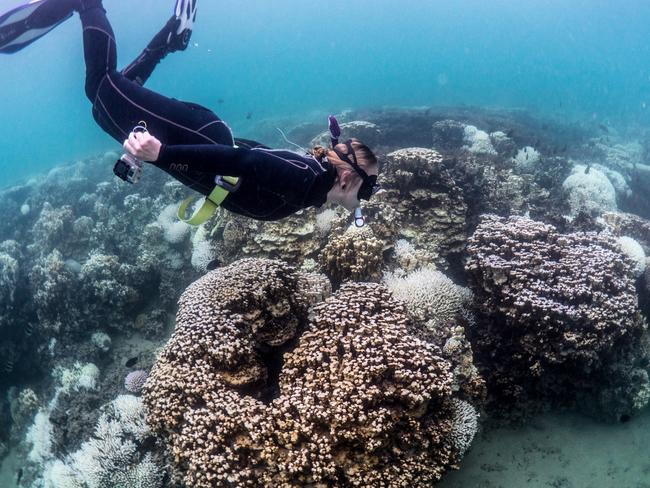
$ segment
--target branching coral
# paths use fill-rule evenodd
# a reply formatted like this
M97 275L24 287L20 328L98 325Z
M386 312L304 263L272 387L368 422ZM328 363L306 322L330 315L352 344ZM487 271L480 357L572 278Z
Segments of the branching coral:
M392 274L385 274L384 282L397 298L407 303L409 311L422 323L427 322L431 327L448 322L459 316L465 317L472 322L471 307L473 296L469 289L457 285L441 272L429 266L417 270L403 277Z
M144 441L151 437L151 433L145 421L145 414L141 400L134 396L124 395L118 397L105 408L97 423L93 437L82 444L80 449L73 453L64 461L56 460L49 465L45 473L44 479L46 488L159 488L163 486L165 471L160 460L155 458L150 452L143 454L139 451Z
M462 457L470 446L478 430L478 421L479 415L474 407L469 403L462 400L452 399L453 421L453 428L451 434L454 442Z

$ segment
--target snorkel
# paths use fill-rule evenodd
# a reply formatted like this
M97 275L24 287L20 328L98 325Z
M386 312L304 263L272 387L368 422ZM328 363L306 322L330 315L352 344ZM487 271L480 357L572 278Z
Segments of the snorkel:
M376 183L377 178L376 175L370 176L358 165L356 155L352 146L352 140L345 141L348 151L346 155L335 148L339 143L339 138L341 134L341 129L335 116L331 115L328 118L328 126L330 134L332 150L336 153L339 158L349 164L360 177L362 178L363 182L357 195L358 200L364 199L368 200L379 188ZM354 222L356 227L360 228L365 225L365 220L360 205L354 211Z
M336 118L332 114L328 118L328 126L331 138L331 146L334 147L338 144L340 135L341 135L341 130Z

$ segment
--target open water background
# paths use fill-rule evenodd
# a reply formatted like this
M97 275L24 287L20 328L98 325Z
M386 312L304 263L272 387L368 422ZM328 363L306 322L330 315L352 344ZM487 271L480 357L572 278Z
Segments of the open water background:
M650 118L650 2L639 0L452 0L353 0L274 0L202 0L190 50L167 57L146 86L168 95L209 106L239 132L246 132L260 119L288 117L304 118L315 112L335 112L348 108L387 106L471 105L497 107L520 107L564 119L630 126L647 123ZM62 163L117 147L94 123L83 90L84 71L79 19L75 17L17 55L0 57L0 188ZM120 67L135 57L169 16L175 3L171 0L103 1L117 35ZM17 5L12 0L0 0L0 11Z

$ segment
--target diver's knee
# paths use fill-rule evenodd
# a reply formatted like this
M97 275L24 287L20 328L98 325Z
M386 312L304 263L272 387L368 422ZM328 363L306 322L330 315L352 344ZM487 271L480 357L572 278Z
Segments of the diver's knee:
M97 96L97 94L99 90L99 85L100 84L95 81L86 80L85 87L85 93L87 97L91 102L93 104Z
M94 8L100 8L105 11L104 6L103 8L102 0L78 0L79 2L79 12L83 12Z

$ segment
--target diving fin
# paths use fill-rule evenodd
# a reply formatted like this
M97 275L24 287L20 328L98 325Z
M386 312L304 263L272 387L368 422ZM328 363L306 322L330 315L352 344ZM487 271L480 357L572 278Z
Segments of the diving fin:
M34 0L17 7L4 14L0 15L0 53L10 54L19 51L41 37L72 16L73 11L66 8L57 8L58 6L52 5L48 9L47 2L56 2L60 0Z
M172 28L167 38L167 43L169 52L180 51L187 49L192 32L193 25L196 19L197 5L197 0L177 0L172 18L169 22L172 22Z

